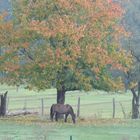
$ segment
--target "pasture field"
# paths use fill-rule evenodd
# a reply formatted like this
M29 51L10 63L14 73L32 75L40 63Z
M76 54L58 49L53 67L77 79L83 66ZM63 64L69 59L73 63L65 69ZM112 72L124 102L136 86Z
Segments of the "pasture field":
M41 114L34 116L25 116L0 118L0 140L70 140L70 136L72 135L73 140L140 140L140 120L134 121L130 120L131 104L131 93L128 92L124 94L122 93L108 93L103 91L99 91L95 90L90 92L76 91L66 93L66 103L70 104L73 106L75 113L77 110L77 100L79 96L81 100L80 117L77 121L76 125L72 125L70 117L68 123L63 123L63 121L55 122L51 122L49 119L49 111L51 104L56 102L56 89L51 89L44 91L39 92L35 91L30 91L23 88L19 88L18 92L16 91L16 87L8 87L3 84L0 88L0 92L4 92L8 90L8 111L12 111L20 109L23 109L26 105L26 109L36 110L36 111L40 112L41 108L41 99L44 98L44 104L45 108L44 109L45 113L43 117ZM112 119L112 99L115 98L116 104L116 108L115 119ZM125 120L124 118L120 104L122 104L127 117Z
M68 136L72 134L73 140L140 140L140 121L138 122L117 122L117 125L114 120L114 122L105 122L108 120L97 120L99 121L98 123L94 122L93 124L91 123L87 125L87 124L75 126L68 126L68 125L60 127L56 127L56 128L51 130L48 134L48 140L68 140Z
M113 119L115 120L109 119L104 119L82 120L78 120L77 124L74 125L69 122L70 123L65 124L62 122L54 123L56 122L51 122L48 120L41 120L32 116L25 116L27 117L9 118L1 119L0 122L1 127L0 128L0 140L70 140L70 136L72 136L73 140L140 140L140 122L139 120L135 121L129 120Z
M130 92L124 93L126 94L120 93L109 93L102 91L95 90L90 92L77 91L67 92L66 95L66 100L65 102L72 105L76 113L77 109L77 101L79 96L81 99L80 116L82 117L107 118L112 118L112 99L115 98L116 104L116 108L115 117L118 118L123 118L124 116L122 112L122 107L121 109L120 102L123 106L123 108L128 118L130 117L131 107L131 100L132 96ZM8 111L11 111L20 109L20 110L24 108L34 110L40 112L41 110L41 100L43 97L44 103L44 111L47 116L49 114L50 106L54 103L56 103L56 91L55 89L51 89L44 91L39 92L35 91L30 91L23 88L19 88L18 92L16 91L16 87L8 87L3 85L1 86L0 87L0 92L4 92L4 91L8 90Z

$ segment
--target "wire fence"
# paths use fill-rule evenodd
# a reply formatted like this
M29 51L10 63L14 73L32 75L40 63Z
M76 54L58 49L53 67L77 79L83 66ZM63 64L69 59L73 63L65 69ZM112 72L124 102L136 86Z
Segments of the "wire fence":
M78 117L83 117L104 118L129 118L131 114L131 100L124 100L118 101L120 100L115 100L115 98L113 98L109 101L96 102L90 103L84 103L81 101L79 106L78 104L78 97L77 100L75 102L71 103L72 107L73 107L76 114L79 113ZM50 99L55 101L55 97L49 97L51 98L46 97L42 98L31 98L33 97L27 98L28 97L22 98L12 98L8 97L7 102L7 111L10 112L18 110L30 110L36 112L38 112L39 115L44 115L49 116L50 112L50 108L52 104L52 100L51 102Z
M79 118L81 119L85 118L89 118L91 117L92 119L97 118L130 118L131 116L131 99L127 99L123 98L121 100L112 96L111 95L112 98L105 100L104 99L95 101L90 100L88 103L85 99L84 99L82 95L78 94L78 96L73 94L68 94L66 98L71 99L70 101L69 101L73 108L75 113L79 113ZM51 105L56 101L56 96L55 94L51 94L48 96L41 96L39 97L30 95L26 96L8 96L7 101L7 111L9 112L13 112L19 110L30 110L34 112L38 112L39 117L40 116L44 116L45 118L49 118L50 110ZM81 134L79 135L71 134L73 135L65 134L59 134L55 131L57 130L52 130L52 131L49 135L45 134L41 134L41 133L35 131L33 135L29 134L29 136L27 133L18 135L14 131L13 135L9 134L10 135L0 135L0 139L3 140L54 140L96 140L96 134L90 134L85 136ZM111 137L113 137L117 136L117 140L125 140L123 139L133 140L134 138L128 135L129 136L117 135L115 134ZM110 139L109 134L106 139ZM136 140L140 140L139 136ZM102 137L105 138L104 134ZM79 99L81 99L80 101L79 103ZM45 128L41 128L42 130ZM100 134L98 137L101 136Z
M92 101L94 94L92 92L92 96L88 94L84 95L80 92L74 93L76 92L71 92L67 94L66 95L66 103L71 104L74 109L74 111L77 115L79 111L79 117L84 118L88 117L97 118L129 118L131 115L131 109L132 107L131 94L128 99L128 97L124 97L114 98L114 96L110 96L106 94L106 96L103 92L103 96L100 97L96 100L95 99ZM27 95L28 94L22 94L27 92L29 92L28 91L21 87L18 91L14 88L12 87L10 88L6 86L1 88L1 91L4 91L9 90L9 91L14 93L15 94L10 94L7 99L7 112L12 112L18 110L31 110L36 112L40 115L42 115L49 116L50 112L50 108L52 104L56 102L56 93L52 92L46 94L34 93L32 95L32 92ZM80 105L78 105L78 101L79 97L81 98ZM99 93L99 97L100 96L100 94L101 90ZM113 104L113 100L115 100L114 102ZM109 98L109 99L106 98L110 97ZM88 98L86 97L89 96Z

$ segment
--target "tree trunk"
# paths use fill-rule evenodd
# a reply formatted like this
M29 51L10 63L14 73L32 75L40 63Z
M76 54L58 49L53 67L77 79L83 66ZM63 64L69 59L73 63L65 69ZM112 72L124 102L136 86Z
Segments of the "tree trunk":
M133 95L132 102L132 119L138 119L139 117L139 110L140 96L140 80L138 83L138 94L136 93L134 89L131 89Z
M59 89L57 89L57 104L64 104L65 102L65 89L63 88Z
M132 119L138 119L139 117L139 102L135 101L138 100L133 97L132 102Z
M64 104L65 102L65 92L66 92L64 87L60 88L62 89L57 89L57 104ZM61 114L57 114L57 119L63 119L64 117L65 116Z
M6 114L6 103L7 95L7 91L4 95L0 95L1 100L0 111L0 116L5 116Z

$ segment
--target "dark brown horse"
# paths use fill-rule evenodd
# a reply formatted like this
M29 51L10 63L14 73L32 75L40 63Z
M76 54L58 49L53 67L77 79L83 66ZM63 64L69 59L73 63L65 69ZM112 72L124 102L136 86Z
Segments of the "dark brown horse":
M75 123L75 119L76 117L74 113L73 108L72 109L71 105L67 104L66 105L60 104L54 104L51 106L50 113L50 117L53 122L53 117L55 114L55 120L58 121L58 115L61 114L65 114L65 122L67 122L67 118L69 114L71 115L73 122L74 123Z

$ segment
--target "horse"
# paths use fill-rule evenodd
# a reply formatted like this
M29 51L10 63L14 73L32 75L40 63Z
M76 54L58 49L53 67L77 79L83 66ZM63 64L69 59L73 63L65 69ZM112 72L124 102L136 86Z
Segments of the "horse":
M58 115L61 114L65 114L65 120L63 121L67 122L67 118L69 114L71 115L73 123L75 123L76 114L75 116L72 106L68 104L64 105L65 104L52 104L51 108L50 109L50 118L53 122L53 117L55 114L55 120L58 121Z

